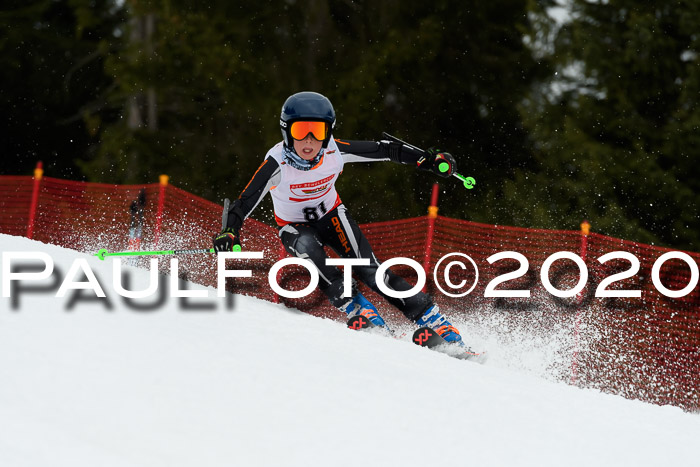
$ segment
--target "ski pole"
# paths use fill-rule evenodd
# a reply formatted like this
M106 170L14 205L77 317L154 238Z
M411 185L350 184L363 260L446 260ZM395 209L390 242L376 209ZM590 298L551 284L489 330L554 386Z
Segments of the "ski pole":
M106 249L100 249L95 255L101 260L105 260L106 257L111 256L142 256L165 255L199 254L206 253L214 253L217 251L213 248L208 249L188 249L170 250L148 251L134 251L110 252ZM224 207L222 217L222 231L227 225L228 214L230 201L227 197L224 201ZM237 252L243 251L240 245L234 245L232 251Z
M101 249L95 254L100 260L104 260L106 257L113 256L142 256L165 255L203 254L204 253L217 253L213 247L209 249L189 249L169 250L147 251L132 251L110 252L106 249ZM243 251L240 245L234 245L232 251L237 252Z
M476 182L473 177L467 177L457 173L451 174L456 177L463 182L464 187L467 189L471 189L475 187ZM385 132L383 132L383 136L393 141L401 143L406 146L414 149L419 151L423 151L422 150L404 141ZM438 165L438 170L442 173L448 172L450 169L450 164L446 162L443 162Z
M189 249L171 250L149 251L132 251L110 252L106 249L101 249L95 254L100 260L104 260L107 256L141 256L164 255L200 254L201 253L215 253L215 251L212 247L211 249ZM236 245L239 249L240 252L240 246Z
M217 253L213 247L209 249L188 249L170 250L148 251L132 251L110 252L106 249L101 249L95 254L100 260L104 260L106 257L113 256L142 256L165 255L203 254L204 253ZM234 245L232 251L237 252L243 251L240 245Z
M467 177L458 173L454 172L453 171L452 175L462 181L465 188L468 189L473 189L476 183L475 179L472 177ZM443 173L450 171L450 164L446 162L441 162L438 166L438 170Z
M473 189L476 183L475 179L472 177L466 177L462 175L457 173L453 173L452 175L459 179L463 182L463 184L466 189ZM445 170L449 170L449 167L448 169Z
M230 198L225 198L224 201L222 216L222 230L226 229L228 225L228 218L230 202ZM232 252L239 252L243 250L240 244L232 246Z

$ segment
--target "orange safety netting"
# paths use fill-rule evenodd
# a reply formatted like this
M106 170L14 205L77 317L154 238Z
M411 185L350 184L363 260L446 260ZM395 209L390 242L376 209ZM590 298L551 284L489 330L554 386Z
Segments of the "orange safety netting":
M411 258L427 266L427 290L463 331L485 326L486 332L545 341L564 336L561 359L552 361L554 375L572 383L651 402L676 405L689 410L700 410L700 286L681 298L669 298L660 293L652 280L652 267L661 255L671 250L578 231L560 231L488 225L442 217L425 217L361 225L380 261L400 256ZM19 176L0 176L0 233L31 237L40 241L91 253L103 247L115 252L135 247L129 241L132 205L144 197L141 250L195 248L211 248L211 237L220 227L222 207L163 182L145 185L111 185ZM228 290L286 304L317 316L343 318L318 291L302 299L277 298L267 283L267 270L282 256L276 228L249 218L240 233L247 251L263 251L265 260L250 260L236 267L253 269L253 278L228 280ZM560 250L575 253L583 259L590 275L582 292L569 298L556 297L544 289L541 268L547 258ZM450 282L476 285L470 294L460 298L449 297L438 290L433 280L433 268L444 255L457 252L470 256L478 268L478 281L473 268L451 267ZM607 287L612 290L632 289L641 291L640 298L595 298L595 292L604 278L630 269L630 262L618 259L601 264L597 258L612 251L627 251L640 260L640 272ZM213 255L181 256L179 274L188 280L216 287L216 262ZM486 258L505 251L518 252L529 261L523 273L494 287L498 290L529 290L530 297L485 297L487 285L522 266L515 258L489 262ZM680 290L691 282L691 267L680 259L667 260L659 270L659 279L667 289ZM547 277L556 289L566 290L576 286L580 272L573 260L558 260L552 266ZM281 272L278 282L288 290L305 287L309 277L301 268L290 267ZM367 293L389 321L400 327L407 320L373 293ZM417 274L406 265L392 268L413 282ZM687 253L697 265L700 261L700 253ZM32 215L32 194L36 193L36 209ZM441 278L448 260L436 272ZM167 261L161 261L161 269L167 273Z

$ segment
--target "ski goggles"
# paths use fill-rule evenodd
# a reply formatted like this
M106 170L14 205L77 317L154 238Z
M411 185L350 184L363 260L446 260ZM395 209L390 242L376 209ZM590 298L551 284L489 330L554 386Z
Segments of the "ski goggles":
M291 124L290 132L293 139L298 140L304 140L310 132L316 140L322 141L326 139L328 131L328 126L326 122L318 121L296 121Z

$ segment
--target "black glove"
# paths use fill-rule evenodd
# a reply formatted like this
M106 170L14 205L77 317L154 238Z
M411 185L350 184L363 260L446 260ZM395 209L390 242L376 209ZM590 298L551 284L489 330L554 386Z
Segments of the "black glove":
M234 229L230 228L225 228L227 229L222 230L218 235L214 236L213 243L214 250L218 252L230 252L234 251L234 247L238 245L240 251L240 242L238 233Z
M446 178L452 175L456 170L456 162L453 156L446 152L442 152L433 148L429 148L424 155L417 160L417 165L419 169L430 171L442 177Z

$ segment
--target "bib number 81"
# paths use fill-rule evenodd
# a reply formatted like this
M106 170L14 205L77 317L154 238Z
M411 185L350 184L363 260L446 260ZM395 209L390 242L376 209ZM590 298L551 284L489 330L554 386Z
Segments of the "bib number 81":
M308 222L318 221L320 217L321 217L327 213L327 209L322 201L318 206L314 207L309 207L303 208L304 219Z

